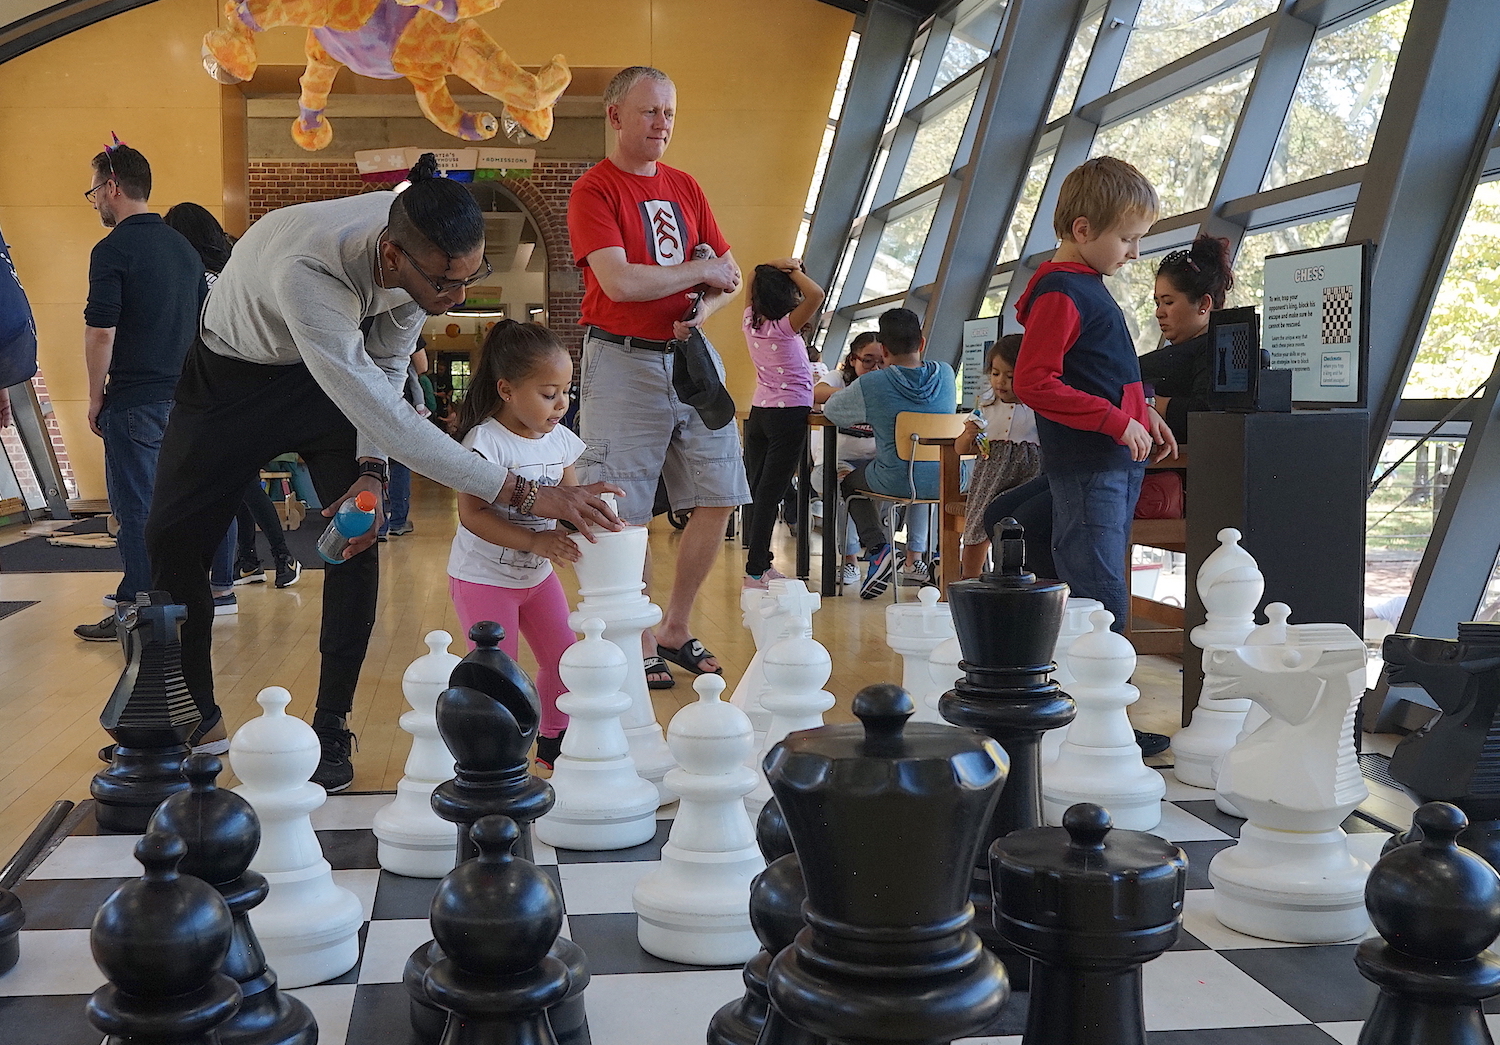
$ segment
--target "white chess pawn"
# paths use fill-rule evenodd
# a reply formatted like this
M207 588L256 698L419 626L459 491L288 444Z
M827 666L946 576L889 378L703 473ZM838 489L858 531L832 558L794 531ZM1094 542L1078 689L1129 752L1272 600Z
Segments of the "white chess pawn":
M1271 603L1264 608L1268 620L1266 624L1256 626L1246 638L1244 645L1284 645L1287 640L1290 609L1285 603ZM1252 702L1235 740L1236 746L1266 723L1272 717L1262 705ZM1222 813L1244 819L1243 815L1233 805L1224 792L1221 766L1230 753L1226 752L1215 765L1214 772L1216 796L1215 803Z
M823 726L823 714L835 704L835 697L823 688L832 674L831 658L825 647L812 638L810 621L805 617L793 617L791 634L765 651L764 666L767 690L763 700L772 717L764 739L752 759L751 767L757 774L758 782L755 789L745 798L746 809L753 822L772 795L761 766L768 752L790 732Z
M377 856L381 868L396 874L420 878L441 878L456 865L457 826L438 817L429 803L435 787L454 776L454 760L437 730L435 711L438 695L448 687L448 677L461 659L448 651L452 638L449 633L435 629L424 638L430 652L409 664L402 678L403 693L412 710L403 714L398 724L412 736L412 744L395 799L376 812L372 828L378 841Z
M1139 698L1139 690L1128 682L1138 660L1129 640L1109 630L1114 615L1100 608L1091 615L1092 631L1074 640L1068 653L1069 669L1074 680L1068 691L1077 704L1077 713L1055 762L1048 769L1043 781L1044 816L1048 825L1061 826L1065 810L1079 802L1093 803L1107 808L1117 829L1149 832L1159 824L1166 782L1161 774L1145 766L1125 709Z
M1069 597L1066 602L1063 621L1053 655L1054 668L1051 677L1065 693L1070 693L1075 680L1068 667L1068 652L1075 641L1092 630L1090 619L1093 612L1104 608L1098 600ZM1040 763L1045 775L1046 767L1055 761L1068 732L1068 725L1042 733L1040 744Z
M270 886L268 898L249 913L268 962L283 988L295 988L323 982L347 972L359 960L359 934L364 918L360 901L351 891L336 884L308 816L328 800L323 788L309 781L320 758L320 743L309 725L284 713L291 695L281 687L262 689L257 698L264 712L241 727L230 742L229 761L242 784L234 790L252 805L261 823L262 841L250 867L266 876Z
M594 543L579 534L570 535L582 554L574 566L579 582L580 602L568 619L569 627L581 633L583 621L595 616L605 622L604 638L619 647L628 661L624 690L631 697L631 706L621 718L638 774L656 785L662 804L675 798L661 782L674 763L655 713L642 662L641 634L661 621L663 612L644 595L643 574L649 536L645 526L628 526L620 531L596 530ZM606 493L600 496L614 507L614 495Z
M1230 752L1221 769L1221 785L1233 806L1247 817L1237 844L1216 854L1209 866L1216 914L1225 926L1261 938L1298 943L1328 943L1358 938L1369 926L1362 893L1369 866L1351 854L1340 823L1368 796L1353 744L1353 719L1365 685L1365 647L1359 636L1343 624L1289 625L1286 644L1243 646L1209 651L1214 669L1235 682L1236 690L1266 708L1271 718Z
M680 767L669 772L666 782L681 799L668 842L664 845L659 865L638 882L633 893L640 945L647 952L667 960L696 965L726 965L747 962L760 948L750 925L748 906L751 881L765 867L742 799L755 787L757 776L745 763L754 746L754 732L746 714L720 698L725 683L718 674L699 675L694 684L700 699L682 708L670 722L667 738Z
M1233 747L1251 702L1233 691L1233 682L1213 671L1214 658L1207 655L1213 650L1240 646L1255 626L1254 612L1264 591L1264 579L1254 559L1239 546L1240 531L1229 527L1218 532L1220 547L1205 559L1196 579L1197 590L1206 612L1205 623L1192 629L1191 641L1203 651L1204 676L1200 697L1189 724L1174 735L1171 744L1174 762L1173 773L1184 784L1213 789L1218 760Z
M760 612L762 603L770 599L769 587L765 589L751 588L741 590L740 603L743 627L750 632L755 648L755 652L746 670L733 690L731 702L749 715L758 732L762 732L769 722L769 714L759 707L760 690L763 686L762 653L766 647L763 641L765 618ZM752 705L758 714L750 714Z
M557 798L551 810L534 823L535 837L550 845L578 850L614 850L642 844L654 836L659 795L654 785L637 774L619 716L630 707L630 697L622 691L628 660L618 647L602 638L605 624L596 617L583 621L583 637L561 656L559 671L567 692L558 699L558 707L571 719L550 782Z
M960 666L962 658L962 651L958 638L954 636L944 640L933 649L928 660L929 687L925 696L919 703L914 699L915 712L911 720L942 724L946 724L939 710L939 703L943 695L954 688L958 681L963 678L964 672Z
M939 601L940 593L936 587L927 586L920 589L916 603L897 603L886 608L886 640L889 647L903 658L902 686L910 696L916 709L914 720L941 721L927 718L928 710L935 710L936 702L928 703L934 682L930 667L930 655L940 644L956 635L949 605Z
M769 582L768 589L742 593L741 604L746 626L751 632L758 650L729 701L748 715L757 734L757 744L762 740L773 716L764 704L767 687L764 671L764 651L790 634L791 622L799 617L809 620L821 605L821 595L808 590L804 582L791 578L779 578Z

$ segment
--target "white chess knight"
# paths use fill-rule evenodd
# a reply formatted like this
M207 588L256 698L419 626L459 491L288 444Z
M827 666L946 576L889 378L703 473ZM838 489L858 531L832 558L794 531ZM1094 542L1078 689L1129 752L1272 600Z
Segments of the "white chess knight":
M759 740L765 735L773 714L763 705L767 687L764 671L764 651L787 636L793 620L800 617L810 621L821 605L821 595L810 591L800 579L780 578L770 581L766 589L748 589L741 592L742 623L750 631L757 651L733 692L729 702L749 716Z
M744 763L754 748L754 731L746 714L720 699L724 684L720 675L701 675L693 683L700 699L682 708L671 720L667 736L680 766L668 773L667 782L681 800L658 866L637 883L633 896L641 948L663 959L694 965L742 964L757 953L760 945L750 925L748 906L751 881L765 868L743 800L756 784L756 774Z
M1149 832L1159 824L1166 786L1163 776L1145 765L1125 708L1139 698L1139 690L1128 683L1137 663L1136 653L1127 639L1109 630L1114 616L1102 608L1091 613L1091 631L1073 641L1066 657L1072 681L1067 690L1077 704L1077 713L1056 759L1044 774L1042 795L1046 824L1061 826L1064 812L1075 803L1090 802L1107 808L1117 829Z
M568 691L558 699L558 707L571 718L550 782L557 798L551 810L534 824L535 836L546 844L577 850L614 850L641 844L654 837L659 796L655 785L638 776L619 717L630 708L630 697L620 689L626 679L627 657L618 647L603 638L604 622L594 616L582 622L583 638L563 653L558 670Z
M915 708L914 720L941 722L940 715L936 717L936 698L929 702L935 682L930 666L930 659L934 650L945 641L956 636L949 604L939 602L940 592L936 587L926 586L919 591L916 603L897 603L886 608L886 640L889 647L903 657L903 675L901 684L911 697Z
M234 790L252 805L261 823L262 841L250 867L266 876L270 886L268 898L249 913L268 962L283 988L308 986L342 975L355 965L359 957L359 931L365 919L359 899L351 891L336 884L308 816L328 799L323 788L309 781L320 758L320 744L310 725L284 713L291 695L281 687L263 689L257 698L264 713L244 724L232 738L229 754L230 767L243 783Z
M751 758L751 767L757 774L758 784L745 799L746 810L754 822L772 793L761 766L768 752L790 732L823 726L823 714L835 704L835 697L824 689L832 673L831 658L825 647L812 638L811 622L805 617L793 617L788 636L765 651L764 666L767 690L763 700L772 717L764 738Z
M940 713L939 704L943 695L954 688L959 680L963 678L961 645L955 634L934 647L928 659L929 687L925 696L920 702L913 700L916 710L912 720L946 724Z
M1267 623L1255 627L1246 638L1245 645L1281 645L1287 641L1287 631L1290 609L1285 603L1272 603L1265 607ZM1237 746L1268 721L1271 717L1263 706L1253 703L1244 718L1241 728L1235 740ZM1216 794L1215 798L1216 806L1224 813L1244 819L1243 814L1238 811L1224 793L1221 766L1230 753L1226 752L1215 765L1214 772Z
M430 797L435 787L454 776L454 760L437 730L435 711L438 695L448 687L448 677L461 658L447 651L453 639L449 633L435 629L424 638L430 652L412 662L402 677L403 694L412 709L403 714L398 724L412 736L412 743L395 799L376 812L372 828L378 841L377 855L381 868L396 874L420 878L441 878L456 865L457 826L438 817L431 807Z
M1227 527L1217 534L1221 546L1205 559L1195 581L1206 612L1205 623L1192 629L1191 641L1203 651L1204 676L1199 700L1189 724L1174 735L1171 742L1175 775L1184 784L1213 789L1219 761L1234 745L1252 703L1235 690L1235 681L1216 672L1210 651L1241 646L1255 626L1254 613L1264 590L1264 579L1253 557L1239 546L1240 531Z
M1103 609L1103 604L1097 600L1071 597L1066 600L1064 617L1052 658L1055 666L1051 678L1063 692L1070 693L1075 680L1068 666L1068 652L1076 640L1092 630L1090 619L1093 612ZM1068 734L1069 726L1063 726L1043 733L1040 742L1040 762L1044 776L1048 766L1055 761Z
M1353 722L1365 681L1365 647L1359 636L1343 624L1307 624L1288 626L1286 643L1210 650L1215 671L1236 681L1237 689L1266 709L1270 719L1231 751L1221 766L1221 787L1233 806L1248 818L1237 844L1216 854L1209 867L1216 913L1221 923L1249 935L1286 942L1325 944L1359 937L1369 925L1362 892L1370 867L1350 853L1341 823L1368 795L1353 744Z
M643 576L649 536L645 526L628 526L619 531L595 530L595 543L578 534L570 535L582 554L575 566L581 599L567 623L575 631L582 632L582 622L595 616L605 623L604 638L619 647L627 659L624 691L631 697L631 706L621 718L637 773L657 786L660 803L669 803L675 797L661 781L675 763L658 723L645 676L641 643L641 633L662 621L662 611L645 596ZM615 495L606 493L601 495L613 508Z

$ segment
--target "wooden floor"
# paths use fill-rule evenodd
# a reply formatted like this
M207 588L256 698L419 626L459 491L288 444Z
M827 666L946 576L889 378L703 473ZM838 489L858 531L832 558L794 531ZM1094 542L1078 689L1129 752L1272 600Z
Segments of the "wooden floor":
M117 645L75 639L72 626L101 619L100 598L119 581L116 573L0 574L0 600L38 600L38 604L0 621L0 860L5 860L54 801L87 799L89 781L100 767L95 752L110 740L98 724L99 713L124 663ZM396 724L406 706L399 682L409 662L426 652L422 638L434 628L458 633L458 623L447 592L446 563L456 518L451 492L414 476L412 519L417 531L384 544L379 614L350 720L360 748L354 756L356 790L393 789L401 777L410 739ZM264 686L283 686L292 692L291 712L310 719L317 686L321 571L308 569L295 587L279 590L268 584L237 587L240 613L215 620L215 651L218 696L231 731L260 711L254 697ZM829 649L835 669L828 688L839 700L827 720L848 722L851 697L864 685L901 678L901 661L884 642L884 617L890 598L864 601L852 595L825 599L814 621L814 636ZM755 652L738 607L744 554L737 541L728 541L699 598L694 618L696 635L719 657L732 687ZM1137 728L1175 732L1181 691L1178 664L1159 658L1143 658L1134 680L1144 695L1131 712ZM669 592L678 536L661 518L653 526L654 592ZM684 671L675 689L653 693L661 723L695 695ZM776 552L782 569L789 571L794 549L784 527L778 528ZM576 603L576 583L570 569L559 570L571 604ZM522 663L530 670L535 664L523 649Z

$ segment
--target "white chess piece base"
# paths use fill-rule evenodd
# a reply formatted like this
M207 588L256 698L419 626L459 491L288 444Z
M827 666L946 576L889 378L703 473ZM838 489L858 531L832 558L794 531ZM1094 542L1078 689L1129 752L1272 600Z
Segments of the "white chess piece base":
M397 786L397 796L391 803L377 811L372 825L377 839L377 856L381 868L395 874L417 878L442 878L456 865L457 827L432 813L430 802L435 783L403 779Z
M1364 885L1371 868L1350 853L1345 833L1338 827L1325 831L1299 832L1268 829L1245 823L1238 844L1218 853L1208 867L1217 918L1227 927L1258 938L1294 943L1334 943L1357 939L1367 931L1369 922L1364 902Z
M1074 804L1085 802L1101 805L1108 810L1117 830L1152 831L1161 821L1161 801L1165 797L1166 783L1161 774L1143 765L1137 746L1134 754L1113 748L1089 748L1069 743L1063 745L1058 761L1067 767L1067 786L1056 786L1044 776L1043 806L1045 822L1051 826L1061 826L1065 811Z
M1219 760L1233 747L1243 726L1251 701L1242 697L1213 702L1207 700L1195 707L1190 724L1172 737L1171 750L1174 761L1173 775L1183 783L1212 790L1216 785ZM1217 708L1214 703L1225 705Z
M317 984L339 976L355 966L359 959L359 930L365 919L356 895L333 883L327 862L319 859L319 865L296 871L265 872L271 888L267 900L250 912L250 919L270 967L275 971L280 988L289 989ZM317 785L308 785L319 793L319 806L324 792Z

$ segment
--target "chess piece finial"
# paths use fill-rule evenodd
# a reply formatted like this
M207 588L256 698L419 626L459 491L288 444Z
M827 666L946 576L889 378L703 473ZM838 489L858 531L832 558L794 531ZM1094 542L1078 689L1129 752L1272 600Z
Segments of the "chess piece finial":
M995 528L992 543L993 570L985 575L987 579L1013 584L1033 584L1036 580L1036 575L1026 570L1024 536L1024 529L1017 520L1006 516Z

